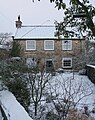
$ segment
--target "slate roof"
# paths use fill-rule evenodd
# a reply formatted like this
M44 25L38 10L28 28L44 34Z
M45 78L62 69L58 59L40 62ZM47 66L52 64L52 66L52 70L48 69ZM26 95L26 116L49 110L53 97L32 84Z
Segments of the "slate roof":
M14 39L20 40L24 39L22 40L26 39L24 40L29 39L38 39L36 40L41 39L57 39L59 38L55 36L56 30L55 26L51 26L43 25L45 26L39 25L35 25L33 26L21 26L21 28L17 28L16 32L14 36ZM64 39L68 40L67 39L77 40L75 39L84 40L84 38L80 38L72 37L73 38L69 37L71 38L66 38L63 36L60 37L61 40L66 40Z
M37 39L35 38L40 39L48 38L52 39L56 38L57 39L57 37L55 37L55 34L56 30L54 26L43 26L37 25L39 26L23 26L20 28L18 28L15 34L14 39L32 39L30 38L35 39Z

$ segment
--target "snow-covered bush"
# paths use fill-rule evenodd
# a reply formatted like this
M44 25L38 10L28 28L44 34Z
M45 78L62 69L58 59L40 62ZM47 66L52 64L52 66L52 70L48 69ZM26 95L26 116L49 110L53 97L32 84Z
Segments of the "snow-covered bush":
M82 69L80 70L79 71L79 75L86 75L86 69Z
M22 104L24 108L28 111L28 107L30 103L30 92L28 88L27 83L25 79L24 74L26 70L26 65L25 67L24 62L21 61L23 60L18 59L20 60L16 59L10 59L7 61L3 64L2 63L2 68L0 72L1 74L1 78L5 86L7 86L8 89L14 94L18 101Z

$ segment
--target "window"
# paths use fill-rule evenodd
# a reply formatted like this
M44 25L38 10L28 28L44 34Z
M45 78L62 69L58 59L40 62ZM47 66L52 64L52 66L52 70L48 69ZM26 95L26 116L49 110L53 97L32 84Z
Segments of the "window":
M45 40L44 43L44 50L54 50L54 41L52 40Z
M72 50L72 40L63 40L62 43L62 50Z
M72 58L63 58L62 63L63 68L71 68L72 66Z
M35 67L37 63L36 64L36 60L33 56L33 58L27 58L26 61L26 65L28 65L28 67Z
M26 50L36 50L36 41L34 40L27 40L26 43Z

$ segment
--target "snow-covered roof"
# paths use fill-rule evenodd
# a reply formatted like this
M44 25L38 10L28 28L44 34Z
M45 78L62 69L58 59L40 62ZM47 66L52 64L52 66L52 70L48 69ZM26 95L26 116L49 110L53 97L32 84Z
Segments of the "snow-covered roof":
M95 68L95 65L88 65L87 63L87 66L94 68Z
M95 39L89 41L92 43L95 43Z
M40 39L45 38L49 38L53 39L54 38L58 38L54 36L56 35L55 34L56 30L54 26L43 26L37 25L39 26L22 26L21 28L17 28L17 30L14 37L16 39L32 39L30 38L35 39L33 38L37 39L35 38Z
M8 49L10 48L6 45L0 45L0 49Z

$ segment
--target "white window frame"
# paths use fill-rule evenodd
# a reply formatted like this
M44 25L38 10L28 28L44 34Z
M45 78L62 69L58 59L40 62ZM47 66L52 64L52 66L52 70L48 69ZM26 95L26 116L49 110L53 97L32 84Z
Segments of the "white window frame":
M26 40L26 50L36 50L36 40ZM34 48L28 48L28 44L30 43L27 42L31 42L35 45L31 46Z
M63 40L62 43L62 50L72 50L72 40Z
M44 40L44 50L54 50L54 40ZM48 47L47 43L50 42L52 42L52 46L51 44L52 48L48 48ZM49 44L50 44L51 43L49 43Z
M63 58L62 61L62 67L65 68L72 68L72 58ZM64 66L64 60L70 60L71 61L71 65L69 66Z

